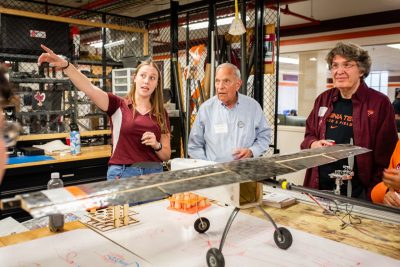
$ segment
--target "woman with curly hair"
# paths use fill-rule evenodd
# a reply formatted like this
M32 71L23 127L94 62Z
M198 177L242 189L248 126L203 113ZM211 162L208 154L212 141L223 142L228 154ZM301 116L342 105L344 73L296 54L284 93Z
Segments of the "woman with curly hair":
M388 97L378 91L368 87L364 80L369 74L371 66L371 58L366 50L355 44L340 42L329 52L326 59L333 80L334 88L327 90L318 96L311 112L306 122L306 128L305 137L301 145L302 149L349 143L353 140L353 144L359 146L371 149L372 152L355 157L353 169L354 175L351 180L351 191L346 180L341 189L342 194L363 199L369 199L373 187L382 180L382 170L388 166L391 153L395 147L398 140L393 108ZM332 190L335 186L335 179L330 178L329 174L337 170L343 169L343 165L348 165L347 159L307 170L304 185L308 187L317 188L323 190Z

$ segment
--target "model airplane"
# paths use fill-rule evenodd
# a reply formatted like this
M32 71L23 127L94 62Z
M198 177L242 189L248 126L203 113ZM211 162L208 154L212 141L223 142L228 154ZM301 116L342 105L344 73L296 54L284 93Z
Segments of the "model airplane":
M66 213L95 207L99 208L128 203L135 204L169 197L173 194L182 192L191 191L231 184L249 182L260 182L272 177L298 171L306 168L310 168L329 163L345 158L369 152L371 150L351 145L336 145L320 148L303 150L297 153L286 155L277 155L270 157L255 158L215 164L215 165L167 172L136 177L131 179L101 182L41 191L17 196L11 200L2 200L1 209L21 207L34 217L38 217L58 213ZM209 266L224 266L224 259L222 253L223 244L231 224L240 208L236 206L226 226L219 248L211 248L207 254L207 262ZM275 227L274 241L280 249L288 249L292 243L292 236L286 228L278 227L269 215L260 206L260 209ZM200 218L195 222L195 227L198 232L205 232L209 226L207 218Z

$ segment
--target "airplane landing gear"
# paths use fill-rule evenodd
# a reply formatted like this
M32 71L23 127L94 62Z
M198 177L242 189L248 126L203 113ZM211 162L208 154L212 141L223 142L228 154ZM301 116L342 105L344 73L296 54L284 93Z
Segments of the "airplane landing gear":
M208 250L206 257L207 261L207 265L210 267L221 267L225 266L224 257L219 249L215 248L212 248Z
M230 228L232 223L240 209L236 207L233 211L225 227L221 240L219 249L215 248L210 248L207 253L206 258L208 267L224 267L225 265L224 257L222 253L222 249L224 245L225 240ZM278 227L272 218L261 206L257 206L262 213L270 220L273 225L275 229L274 234L274 240L277 246L281 249L288 249L292 244L293 239L291 234L289 230L283 227Z
M272 218L261 206L257 206L258 209L270 220L273 225L275 229L274 234L274 240L276 245L281 249L288 249L292 244L292 240L293 242L292 236L289 230L283 227L277 227L277 226L275 222Z
M274 240L276 245L281 249L288 249L292 244L292 236L289 230L283 227L280 227L274 231Z
M210 223L208 219L204 217L200 217L195 221L194 226L195 230L199 233L204 233L209 229L210 225Z
M224 257L222 253L222 249L224 245L225 240L230 228L232 223L240 209L236 207L231 214L231 215L225 227L221 240L219 249L215 248L211 248L208 250L206 258L208 267L224 267L225 265Z

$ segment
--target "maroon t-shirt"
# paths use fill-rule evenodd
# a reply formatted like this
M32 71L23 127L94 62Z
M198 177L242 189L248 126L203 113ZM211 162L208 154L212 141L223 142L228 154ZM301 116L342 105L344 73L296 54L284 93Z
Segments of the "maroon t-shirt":
M156 117L149 114L143 115L136 111L134 118L133 113L133 105L132 100L119 97L108 92L109 104L107 112L111 119L112 139L113 150L112 155L109 161L109 165L116 164L132 164L138 162L161 162L151 146L147 146L142 143L141 139L144 132L153 132L160 143L161 130L156 121ZM165 112L167 126L169 131L170 127L169 119L167 113Z

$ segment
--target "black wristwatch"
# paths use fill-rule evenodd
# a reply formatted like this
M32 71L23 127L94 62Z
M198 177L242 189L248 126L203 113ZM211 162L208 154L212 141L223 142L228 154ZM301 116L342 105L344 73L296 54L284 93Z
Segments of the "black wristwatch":
M163 143L159 142L159 146L156 150L155 148L154 151L157 152L161 150L162 150L162 144Z

